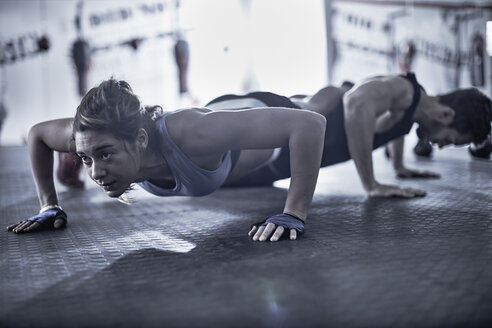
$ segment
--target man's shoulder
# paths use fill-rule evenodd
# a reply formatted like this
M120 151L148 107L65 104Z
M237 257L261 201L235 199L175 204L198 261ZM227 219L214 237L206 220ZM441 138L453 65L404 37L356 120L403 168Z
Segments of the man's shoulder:
M404 112L411 104L414 94L414 89L412 83L404 77L400 75L388 75L386 76L378 76L367 80L365 86L361 92L362 98L368 101L371 100L380 108L379 113L382 113L388 110L393 114L398 114Z
M369 81L373 81L372 87L381 90L381 92L385 93L388 97L392 98L394 102L402 98L412 98L414 93L414 87L412 83L409 79L404 76L400 75L389 75L385 76L379 76Z

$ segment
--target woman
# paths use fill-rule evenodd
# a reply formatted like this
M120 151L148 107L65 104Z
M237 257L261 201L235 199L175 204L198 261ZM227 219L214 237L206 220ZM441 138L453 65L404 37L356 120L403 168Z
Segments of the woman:
M254 225L248 234L255 240L263 241L267 240L276 241L288 230L289 239L296 239L298 233L302 233L315 188L322 156L326 119L321 115L311 111L279 107L268 107L239 110L213 110L206 108L189 108L163 114L159 106L141 108L140 102L127 82L110 79L93 88L85 95L77 109L75 117L39 123L31 128L28 138L28 149L34 178L41 207L41 213L7 228L17 233L34 231L44 228L63 228L68 220L66 214L59 206L53 180L53 150L61 152L74 152L80 157L90 176L110 197L121 198L134 182L153 194L164 196L180 195L199 196L208 194L225 184L232 183L271 158L275 148L288 146L290 154L291 181L283 213L269 217L263 225Z

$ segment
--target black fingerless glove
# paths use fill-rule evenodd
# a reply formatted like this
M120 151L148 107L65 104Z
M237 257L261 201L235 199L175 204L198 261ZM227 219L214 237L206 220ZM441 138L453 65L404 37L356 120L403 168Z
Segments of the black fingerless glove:
M254 226L264 226L271 222L286 229L296 229L299 234L303 234L304 230L305 223L301 220L289 214L277 214L267 218L265 221L261 221L252 225L251 228Z
M55 220L60 219L64 220L65 225L67 222L67 215L63 210L56 208L49 208L51 209L47 209L40 213L34 216L27 219L29 221L37 222L47 227L53 227Z

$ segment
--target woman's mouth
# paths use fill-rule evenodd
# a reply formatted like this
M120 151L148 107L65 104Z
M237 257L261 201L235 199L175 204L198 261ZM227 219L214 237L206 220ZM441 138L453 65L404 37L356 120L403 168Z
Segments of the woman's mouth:
M116 183L114 182L110 183L104 184L99 185L106 191L110 191L114 185Z

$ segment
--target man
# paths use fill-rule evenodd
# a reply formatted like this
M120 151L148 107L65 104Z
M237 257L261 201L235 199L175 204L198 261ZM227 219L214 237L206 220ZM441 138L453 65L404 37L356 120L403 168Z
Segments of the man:
M322 163L322 167L353 159L363 186L368 195L372 197L410 197L425 196L425 191L416 189L382 184L375 179L372 158L372 150L384 144L389 143L394 170L399 177L412 177L435 178L440 176L431 172L409 169L403 163L403 138L410 130L414 122L419 125L418 135L441 147L451 144L460 145L483 142L490 133L491 111L491 102L489 98L476 89L465 89L438 96L427 95L411 72L406 75L379 76L366 79L352 86L346 82L340 88L332 87L323 88L311 97L296 96L288 98L265 92L256 92L245 96L225 95L210 102L207 106L214 109L237 109L262 106L279 106L304 109L318 112L326 117L327 123ZM260 165L254 170L226 186L246 186L267 185L277 180L289 177L290 172L288 148L282 148L278 155L273 154L269 161Z

